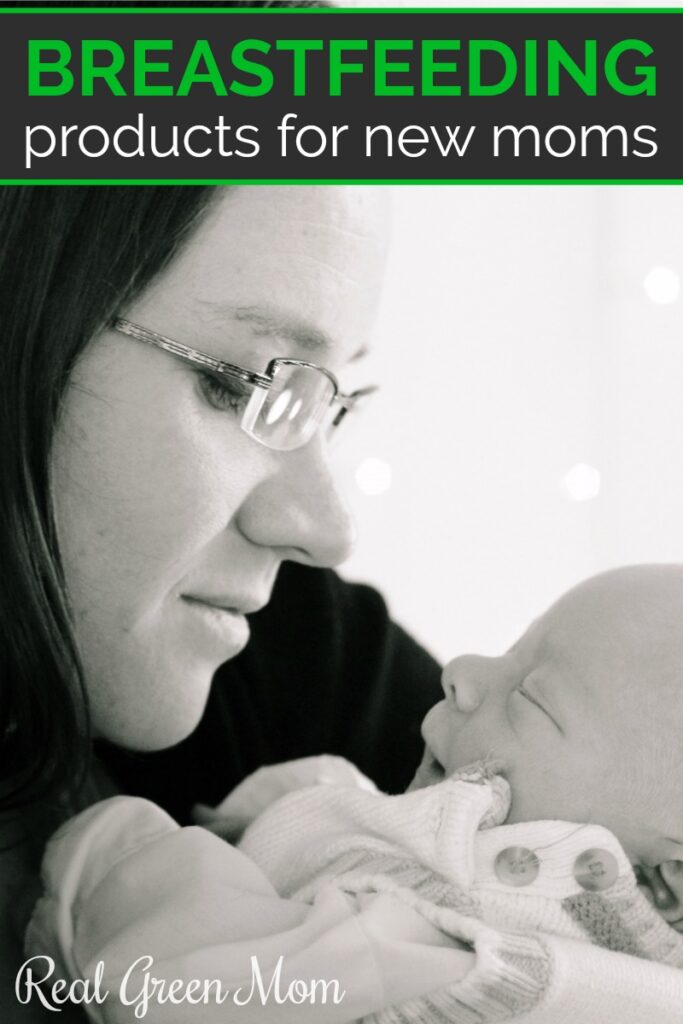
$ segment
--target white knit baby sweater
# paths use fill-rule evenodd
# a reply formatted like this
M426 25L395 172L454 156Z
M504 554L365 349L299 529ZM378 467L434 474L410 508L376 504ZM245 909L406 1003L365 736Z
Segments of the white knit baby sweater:
M398 796L380 794L365 779L363 786L315 786L285 796L255 820L239 846L262 869L281 895L311 903L330 884L355 898L368 893L389 893L409 905L446 934L479 949L480 968L469 979L400 1007L388 1008L373 1018L385 1024L448 1021L452 1024L506 1020L542 1004L553 970L546 947L537 939L542 935L561 936L683 968L683 937L667 925L638 888L631 865L614 835L600 826L549 821L504 825L511 804L508 782L480 763L437 785Z

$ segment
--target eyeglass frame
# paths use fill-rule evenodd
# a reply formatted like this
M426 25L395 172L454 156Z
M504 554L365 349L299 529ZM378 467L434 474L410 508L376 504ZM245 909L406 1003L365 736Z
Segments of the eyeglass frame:
M336 376L329 370L312 362L286 357L277 357L270 360L264 372L260 373L216 358L143 326L121 317L114 317L111 322L112 329L126 336L153 346L170 354L193 366L206 369L219 376L232 377L254 387L269 390L273 384L278 366L295 366L313 369L323 374L332 384L333 394L329 402L329 409L336 403L341 407L328 426L336 428L348 412L352 411L357 401L377 391L379 385L370 385L347 394L341 392ZM245 428L245 432L256 441L267 447L271 447L251 430ZM308 443L321 427L319 422L311 436L300 447Z

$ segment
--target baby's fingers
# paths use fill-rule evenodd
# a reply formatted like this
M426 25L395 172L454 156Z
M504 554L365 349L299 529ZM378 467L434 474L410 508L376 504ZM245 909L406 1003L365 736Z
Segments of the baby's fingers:
M191 814L192 820L198 825L210 831L231 844L238 842L246 828L250 823L252 819L250 815L229 814L217 814L213 808L203 804L196 804L192 809Z

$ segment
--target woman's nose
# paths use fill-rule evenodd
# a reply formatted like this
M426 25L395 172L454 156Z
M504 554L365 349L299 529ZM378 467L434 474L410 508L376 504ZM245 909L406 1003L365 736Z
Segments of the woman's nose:
M444 669L442 675L442 686L447 698L453 702L458 710L464 714L469 714L475 711L480 705L486 693L491 673L491 666L495 659L474 655L465 655L453 659Z
M321 438L314 437L305 447L293 451L274 453L275 469L257 484L243 503L237 515L237 522L241 531L252 543L276 549L282 558L322 567L331 567L343 562L351 553L355 538L353 520L336 484L327 461L326 446Z

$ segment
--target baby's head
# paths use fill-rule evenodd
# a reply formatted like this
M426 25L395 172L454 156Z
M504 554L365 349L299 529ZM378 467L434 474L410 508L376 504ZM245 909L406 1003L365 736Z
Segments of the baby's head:
M620 569L592 578L571 590L534 623L510 651L500 657L462 656L447 664L442 679L446 698L429 711L422 728L427 748L421 779L433 781L479 759L494 759L511 783L512 805L508 822L551 819L602 824L613 832L634 864L641 866L658 905L672 922L683 916L683 602L683 566L652 565Z

